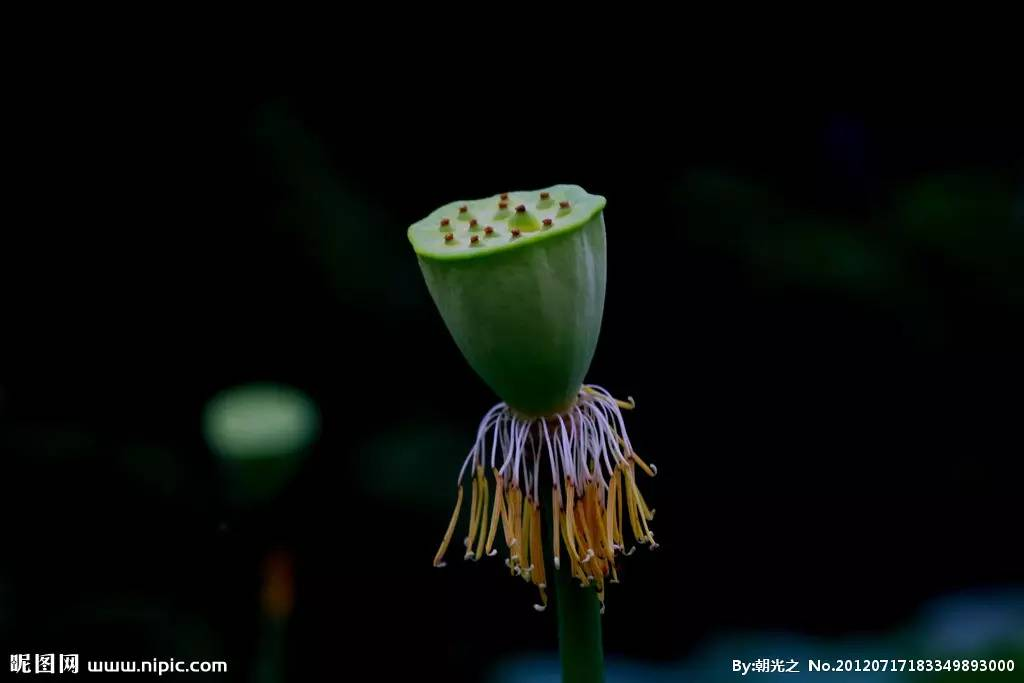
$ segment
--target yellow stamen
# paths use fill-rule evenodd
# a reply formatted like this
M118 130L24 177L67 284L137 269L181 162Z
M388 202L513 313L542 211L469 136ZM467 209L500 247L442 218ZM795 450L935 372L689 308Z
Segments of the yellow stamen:
M539 586L546 584L546 576L544 562L541 529L541 519L539 506L535 503L533 507L532 517L531 538L531 557L534 564L534 570L531 577L534 583Z
M513 542L517 547L514 554L520 554L522 551L522 515L523 491L517 488L514 491L514 498L513 507L510 511L510 521L512 522L513 534Z
M515 489L514 487L509 489L503 499L503 503L500 510L503 534L505 538L506 547L510 549L510 554L513 543L512 526L510 520L510 508Z
M541 599L541 605L534 605L534 609L541 612L545 610L548 604L548 600L545 589L545 586L539 586L539 592Z
M521 519L522 491L514 484L508 495L507 521L508 533L509 538L507 542L510 554L509 561L510 574L515 575L521 563L522 546L520 528Z
M638 542L643 543L644 533L640 526L637 516L635 497L634 498L635 489L631 475L631 468L627 467L624 473L626 480L627 504L627 509L634 536Z
M580 556L576 549L574 534L574 488L567 477L566 482L566 517L565 521L566 531L566 546L575 562L580 562Z
M459 514L463 497L463 488L460 484L458 488L457 500L456 505L449 524L439 549L432 564L436 567L444 566L442 559L453 535Z
M466 537L464 539L464 544L467 548L471 545L470 537L475 526L476 518L478 493L477 486L478 481L474 473L471 483L470 519Z
M577 528L577 539L580 545L579 550L584 554L581 559L581 563L588 566L595 554L589 532L584 504L584 500L580 500L576 502L576 508L574 520L578 521ZM593 572L587 571L588 574Z
M617 488L616 515L616 540L625 553L624 522L623 509L624 505L623 486L623 476L621 469L616 472Z
M523 507L522 535L520 537L520 542L522 546L520 562L523 569L523 577L525 581L530 581L530 563L532 559L532 545L531 541L533 517L533 503L527 498Z
M636 484L635 477L635 473L631 466L628 471L628 476L633 495L633 500L636 506L636 515L642 528L642 536L646 542L653 543L653 535L647 523L649 520L653 519L653 513L647 506ZM638 535L638 541L640 540Z
M560 530L560 513L561 499L557 489L552 488L552 517L553 527L552 532L553 556L554 566L556 570L560 570L560 539L561 535Z
M488 532L485 544L485 552L489 557L491 554L496 534L499 519L501 512L504 508L503 495L503 479L498 473L497 469L493 469L493 473L495 477L495 496L492 514Z
M596 486L595 485L589 497L588 495L588 522L592 530L595 549L599 551L597 554L603 562L610 560L613 555L611 547L606 538L604 520L604 515L602 514L600 496Z
M475 553L475 560L479 560L483 553L485 543L484 526L485 514L489 506L489 486L482 466L478 468L478 474L482 489L482 500L480 505L479 522L479 538L477 547Z
M609 485L605 515L605 538L610 557L614 558L614 547L615 543L614 532L615 511L616 499L617 477L613 476Z
M596 576L604 573L604 552L600 544L601 537L599 524L595 524L595 515L594 515L596 492L593 487L587 487L591 489L581 501L579 510L585 537L588 545L588 550L594 552L588 565L591 569L590 573Z
M631 457L643 470L648 476L653 477L657 474L652 470L650 466L643 461L637 453L631 452Z
M466 551L465 558L469 559L473 557L473 546L480 520L480 503L482 503L482 493L480 485L479 474L474 475L472 484L471 507L471 514L468 534L465 540Z
M611 400L615 402L621 409L631 410L635 408L635 402L632 397L628 397L628 402L611 397ZM584 387L583 390L587 393L594 395L601 396L605 398L610 398L590 387Z

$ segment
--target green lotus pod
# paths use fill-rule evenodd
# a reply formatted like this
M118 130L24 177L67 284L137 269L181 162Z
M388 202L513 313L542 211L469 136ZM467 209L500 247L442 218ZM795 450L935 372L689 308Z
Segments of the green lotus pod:
M511 572L539 589L539 611L547 607L547 551L562 583L567 575L594 592L591 605L604 604L605 584L618 582L616 561L636 548L628 542L657 548L649 523L655 515L637 486L637 473L655 476L657 468L644 462L633 449L621 411L634 408L633 400L620 401L600 386L582 384L597 345L606 287L606 241L602 212L606 200L575 185L559 185L540 191L507 193L480 200L452 202L409 227L408 234L432 296L448 328L469 363L503 401L490 409L481 421L474 444L458 476L455 509L433 564L441 568L463 508L465 477L472 481L464 559L475 560L495 556L499 527L509 553L505 563ZM560 613L575 601L569 596L560 602ZM541 527L550 524L550 546ZM542 513L541 495L552 498Z
M427 286L453 338L472 367L511 408L529 416L551 415L565 410L576 399L596 348L602 318L606 281L606 244L603 217L604 197L592 195L575 185L557 185L542 191L505 193L484 199L453 202L443 206L409 228L408 236L416 252Z
M214 396L205 407L202 420L203 434L209 446L224 467L232 501L242 505L262 503L276 496L294 475L303 459L307 456L320 431L320 416L318 408L311 398L299 390L290 386L270 383L256 383L229 388Z

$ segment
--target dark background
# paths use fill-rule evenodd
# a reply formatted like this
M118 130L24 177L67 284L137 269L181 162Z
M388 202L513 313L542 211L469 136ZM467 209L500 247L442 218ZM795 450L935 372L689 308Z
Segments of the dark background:
M270 631L260 607L261 558L281 547L293 563L295 599L277 677L312 681L343 666L369 667L383 680L443 674L445 680L483 680L502 660L555 647L554 615L534 613L532 591L507 577L497 560L434 570L430 563L454 501L454 478L480 418L496 399L463 361L427 294L404 229L440 203L567 181L608 198L609 285L601 340L588 379L638 401L628 424L635 446L661 473L647 485L661 550L629 557L609 594L604 639L609 655L669 667L722 634L784 631L834 639L901 629L930 599L968 589L1020 585L1021 386L1024 379L1024 200L1020 126L919 116L876 117L840 112L698 111L676 92L654 97L638 83L571 107L588 89L573 78L554 78L548 100L495 102L455 84L441 96L419 88L388 95L350 82L311 97L221 91L188 101L171 93L104 108L73 99L40 121L39 151L23 170L33 185L31 219L8 228L28 243L30 263L11 248L0 413L5 551L0 556L0 643L5 653L67 651L97 658L225 659L234 681L255 679ZM205 402L224 388L257 380L292 384L314 399L322 419L322 435L280 494L257 505L233 505L231 475L204 442L200 422Z

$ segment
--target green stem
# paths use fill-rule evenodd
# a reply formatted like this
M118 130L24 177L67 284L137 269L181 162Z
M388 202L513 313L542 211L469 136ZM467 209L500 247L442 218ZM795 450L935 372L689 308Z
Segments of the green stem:
M562 569L556 572L556 599L558 618L559 641L563 683L601 683L604 679L601 618L599 602L594 588L582 588L571 576L567 566L563 565Z
M551 539L546 539L546 571L549 583L554 583L555 597L558 619L558 634L563 683L603 683L604 677L602 635L600 605L594 588L582 588L572 576L566 551L561 559L561 569L554 570L551 553ZM551 514L549 503L545 500L543 505L546 530L551 528Z

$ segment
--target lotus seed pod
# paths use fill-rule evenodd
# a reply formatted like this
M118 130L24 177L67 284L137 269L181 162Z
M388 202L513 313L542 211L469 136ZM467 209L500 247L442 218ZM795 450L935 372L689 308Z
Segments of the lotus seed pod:
M559 185L541 191L504 193L491 198L447 204L409 228L408 234L432 296L452 336L472 367L503 400L484 415L473 446L458 475L455 508L433 563L442 568L466 500L469 523L463 542L467 561L496 556L499 527L509 554L504 562L512 574L535 586L541 599L534 609L546 610L548 578L544 554L549 547L555 571L567 571L582 586L594 588L603 610L606 583L618 583L617 559L632 554L636 545L627 546L630 531L634 544L657 548L650 523L655 515L638 488L637 473L655 476L657 468L644 462L632 446L621 411L634 408L633 400L620 401L600 386L582 384L598 342L606 285L606 247L603 217L604 199L573 185ZM550 494L550 523L541 512L541 498ZM471 480L468 500L463 487L467 477ZM543 539L550 532L550 547Z
M505 193L484 199L451 202L410 227L408 233L429 290L453 338L472 367L502 400L515 410L527 416L555 415L575 402L596 348L602 318L606 280L606 244L602 211L606 200L575 185L559 185L539 191Z

